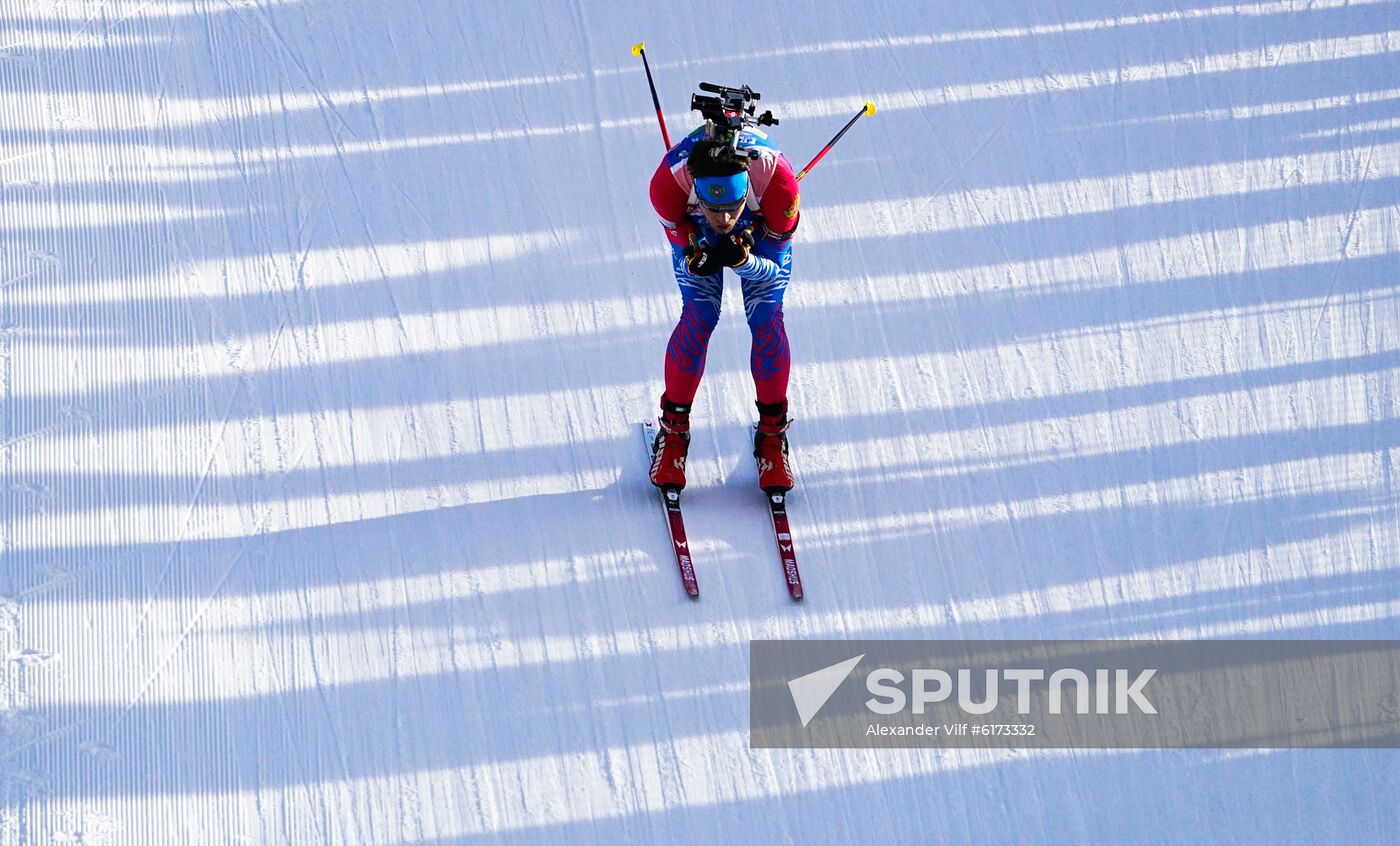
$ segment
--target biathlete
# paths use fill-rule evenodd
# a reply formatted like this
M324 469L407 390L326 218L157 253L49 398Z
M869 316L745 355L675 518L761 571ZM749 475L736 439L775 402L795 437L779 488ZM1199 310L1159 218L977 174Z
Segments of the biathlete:
M685 486L685 464L690 436L690 410L701 379L709 341L720 315L724 268L730 268L740 279L747 322L752 334L750 363L759 418L754 445L761 488L770 493L790 490L794 484L787 457L789 345L783 319L783 297L791 275L791 245L800 218L798 181L789 161L764 133L751 127L725 133L708 123L669 149L650 182L650 197L671 246L673 271L682 296L681 316L669 340L665 355L665 383L650 479L658 487L679 490Z

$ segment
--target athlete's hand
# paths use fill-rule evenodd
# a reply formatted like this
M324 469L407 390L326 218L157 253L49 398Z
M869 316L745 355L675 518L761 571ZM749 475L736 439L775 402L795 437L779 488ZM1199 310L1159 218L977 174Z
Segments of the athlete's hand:
M699 276L710 276L720 272L724 266L717 251L716 245L710 245L705 242L692 240L691 244L686 247L684 253L687 268L692 275Z
M754 244L754 238L751 229L746 228L720 236L719 242L711 249L716 254L719 261L725 266L736 268L742 266L748 259L750 251Z

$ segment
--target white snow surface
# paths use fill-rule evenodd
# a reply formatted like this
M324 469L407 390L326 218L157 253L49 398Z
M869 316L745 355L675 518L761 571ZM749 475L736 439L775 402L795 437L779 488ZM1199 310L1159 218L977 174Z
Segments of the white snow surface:
M9 0L0 1L0 358L4 517L0 548L0 844L618 843L1275 844L1395 843L1400 770L1393 752L774 751L748 749L747 642L754 638L1393 638L1400 634L1400 537L1393 480L1400 416L1400 10L1393 1L851 3L847 4L292 0ZM673 139L696 124L687 99L699 81L753 85L783 121L772 134L799 167L868 99L878 105L806 179L787 314L793 352L794 529L808 600L788 601L745 439L754 411L742 307L728 299L697 404L686 511L703 598L683 597L636 426L660 396L663 349L680 306L646 185L663 149L634 42L645 39Z

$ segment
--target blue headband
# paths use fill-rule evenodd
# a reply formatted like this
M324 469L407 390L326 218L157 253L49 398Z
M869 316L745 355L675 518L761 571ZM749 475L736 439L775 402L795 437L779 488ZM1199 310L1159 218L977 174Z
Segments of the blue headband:
M741 172L732 175L699 177L695 178L695 188L697 199L701 204L714 208L738 207L746 200L749 184L748 172Z

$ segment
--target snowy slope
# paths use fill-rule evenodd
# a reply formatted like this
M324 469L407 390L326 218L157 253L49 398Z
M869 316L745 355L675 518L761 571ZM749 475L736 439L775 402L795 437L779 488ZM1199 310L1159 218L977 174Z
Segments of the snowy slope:
M1394 2L819 4L474 3L265 0L3 0L0 4L0 356L4 476L0 844L619 842L1162 844L1382 843L1395 839L1400 765L1385 752L802 752L747 749L747 640L759 637L1389 637L1400 635L1400 540L1391 466L1400 451L1400 318L1394 293L1400 222L1400 15ZM795 527L809 598L787 601L744 442L753 406L738 302L716 333L697 411L687 512L703 599L682 596L634 426L660 395L661 353L679 305L645 186L662 148L633 42L646 39L673 136L694 124L687 100L697 81L752 84L783 120L774 135L800 166L868 98L879 105L807 179L787 317L794 351Z

